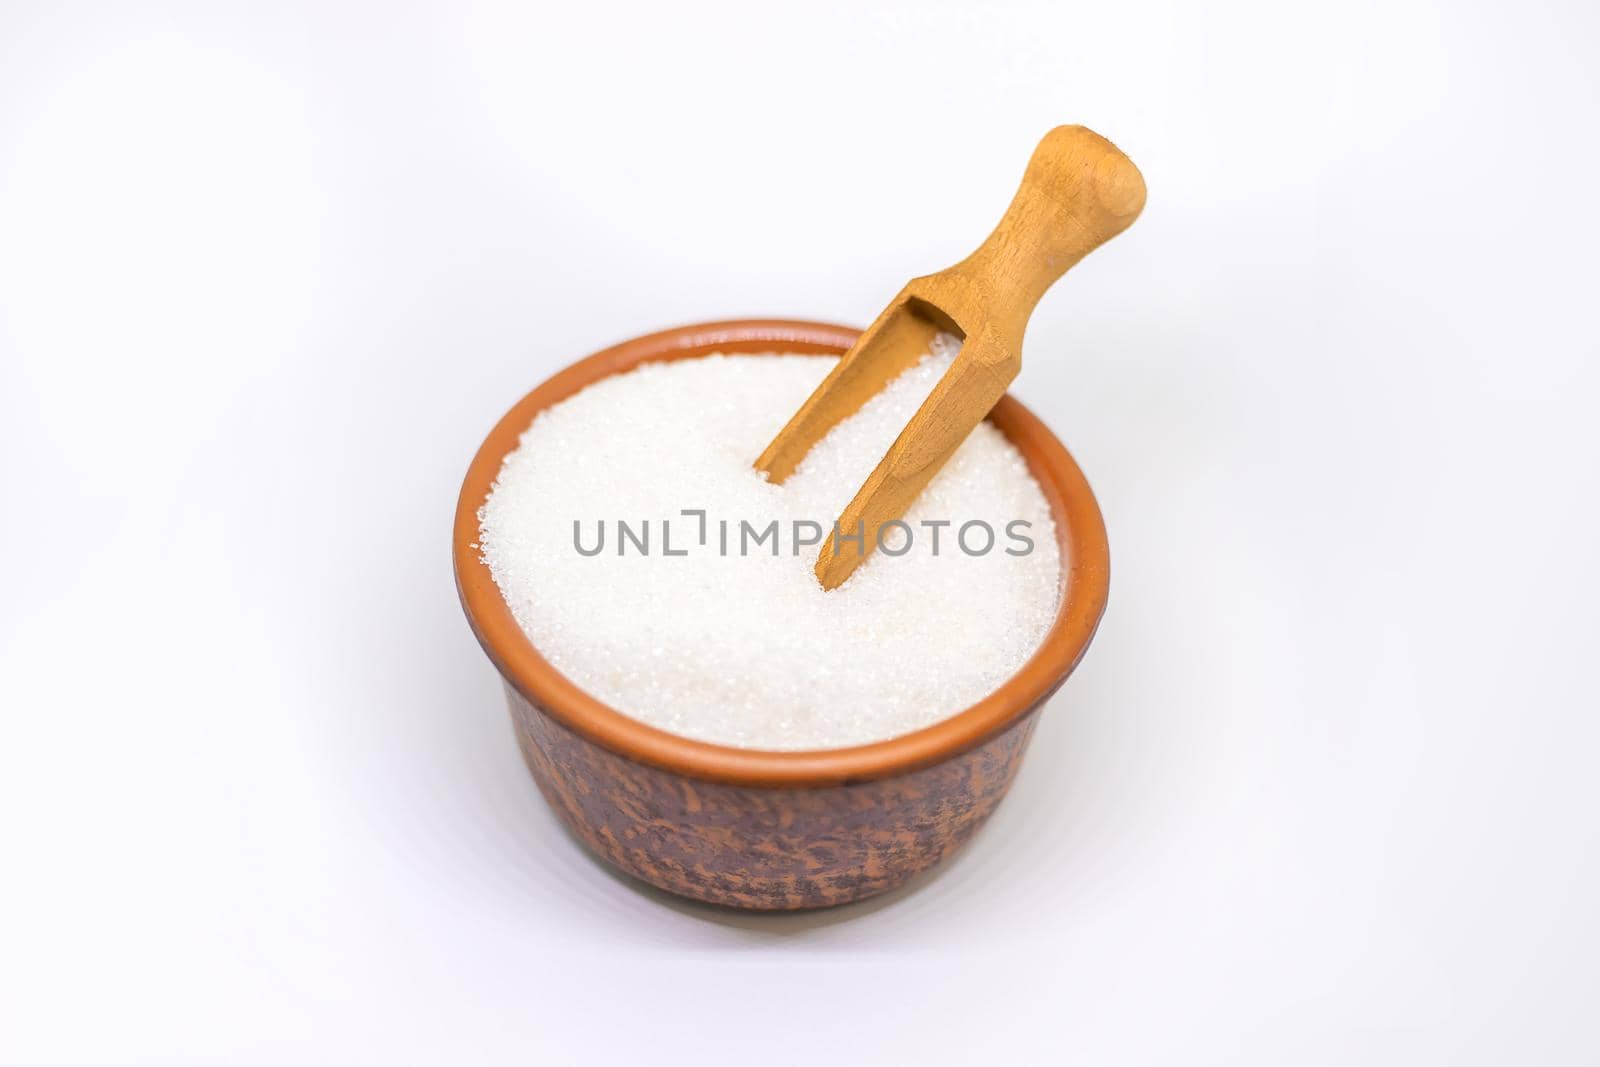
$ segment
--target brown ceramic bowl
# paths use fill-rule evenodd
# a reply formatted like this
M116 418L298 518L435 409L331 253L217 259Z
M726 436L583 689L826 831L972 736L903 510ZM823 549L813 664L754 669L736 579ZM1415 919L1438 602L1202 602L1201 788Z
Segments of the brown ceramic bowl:
M798 909L842 904L889 890L948 856L986 820L1010 787L1044 702L1068 676L1089 645L1107 600L1109 569L1106 529L1091 490L1069 453L1040 421L1010 395L1002 399L989 418L1022 452L1053 510L1064 566L1064 593L1056 620L1036 654L1003 686L979 703L928 728L880 742L841 749L781 752L740 749L679 737L644 724L604 705L551 667L521 631L477 551L478 513L503 462L537 413L601 378L647 362L726 352L844 353L859 333L846 327L798 321L748 320L689 326L640 337L581 360L549 379L518 402L490 432L467 471L454 519L454 567L461 600L472 629L504 680L519 745L540 790L569 828L597 854L622 870L667 891L714 904L756 909Z

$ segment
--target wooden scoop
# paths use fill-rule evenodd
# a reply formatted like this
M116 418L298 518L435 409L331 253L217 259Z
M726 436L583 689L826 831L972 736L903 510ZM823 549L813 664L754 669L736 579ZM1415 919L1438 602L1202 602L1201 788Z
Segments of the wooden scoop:
M935 474L997 402L1020 369L1022 340L1029 317L1039 298L1070 266L1133 223L1145 203L1145 184L1136 166L1110 142L1083 126L1060 126L1047 134L1033 154L1014 200L992 234L973 254L949 269L910 281L863 334L756 461L755 466L777 484L789 476L817 440L925 354L937 333L946 332L963 339L959 355L838 519L837 530L825 540L814 570L826 590L840 586L878 542L879 527L901 517Z

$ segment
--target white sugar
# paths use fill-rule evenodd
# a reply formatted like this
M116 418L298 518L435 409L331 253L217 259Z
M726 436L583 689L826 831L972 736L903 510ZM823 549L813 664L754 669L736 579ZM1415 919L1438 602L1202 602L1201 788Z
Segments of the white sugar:
M480 515L482 553L522 629L545 657L572 681L619 711L680 735L745 747L771 749L831 748L881 740L931 724L974 704L1010 677L1039 646L1057 610L1061 565L1048 506L1018 451L987 422L978 427L906 515L913 543L901 557L874 552L838 590L824 593L812 571L818 546L795 549L795 541L817 536L795 520L831 525L947 366L954 347L944 343L818 444L784 485L769 485L750 464L836 361L822 356L714 356L650 365L601 381L540 414L508 458ZM995 532L992 550L971 556L956 543L958 527L977 520ZM769 539L740 555L741 521L758 535L778 519L779 556ZM966 546L975 553L985 545L983 526L973 525ZM603 520L604 548L595 556L579 554L595 547ZM700 518L683 510L705 511L705 544L700 543ZM723 522L729 530L727 555L719 548ZM648 528L648 555L634 541ZM634 537L619 538L619 518ZM898 531L884 543L900 548Z

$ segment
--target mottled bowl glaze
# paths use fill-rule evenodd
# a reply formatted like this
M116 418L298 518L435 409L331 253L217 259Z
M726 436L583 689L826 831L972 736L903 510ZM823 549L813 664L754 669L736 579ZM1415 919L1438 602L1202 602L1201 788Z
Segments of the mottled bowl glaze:
M984 822L1007 793L1044 703L1068 676L1089 644L1107 601L1109 565L1104 523L1089 486L1071 456L1042 423L1009 395L1002 399L989 418L1022 452L1052 508L1063 558L1064 596L1055 622L1037 653L1001 688L977 704L926 729L878 743L833 750L777 752L740 749L683 738L633 720L585 693L546 662L517 625L476 548L479 510L503 461L537 413L597 380L643 363L727 352L844 353L859 332L845 327L799 321L747 320L682 327L628 341L569 366L524 397L491 430L468 470L456 510L453 550L458 589L469 623L504 680L520 749L543 795L578 838L613 866L669 892L724 906L769 910L823 907L855 901L889 890L950 855Z

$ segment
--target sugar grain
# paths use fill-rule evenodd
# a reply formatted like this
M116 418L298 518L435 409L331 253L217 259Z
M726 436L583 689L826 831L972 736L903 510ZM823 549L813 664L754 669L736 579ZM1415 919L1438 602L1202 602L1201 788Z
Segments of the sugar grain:
M955 345L943 338L934 351L821 441L784 485L768 484L751 462L833 365L833 356L717 356L646 365L598 382L538 415L506 460L481 514L480 550L521 627L548 661L579 686L625 714L680 735L743 747L784 750L833 748L884 739L926 726L968 707L998 687L1037 649L1057 610L1061 568L1049 507L1019 452L989 423L980 424L905 517L911 542L897 529L884 544L905 554L874 553L839 590L824 593L812 572L817 546L797 544L817 535L806 523L831 524L949 364ZM776 519L777 534L751 544Z

